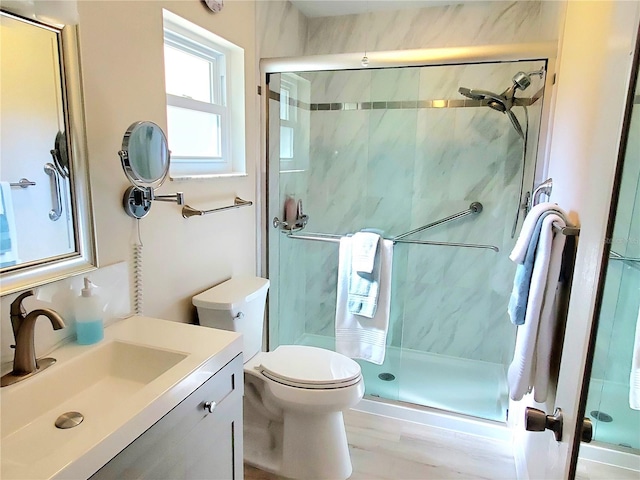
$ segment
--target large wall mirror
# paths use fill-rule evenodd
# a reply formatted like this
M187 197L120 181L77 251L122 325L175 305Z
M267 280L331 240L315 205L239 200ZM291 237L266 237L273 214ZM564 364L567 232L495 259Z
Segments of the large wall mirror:
M56 280L94 268L97 263L88 177L84 119L76 27L47 25L2 11L0 15L0 42L3 46L0 61L0 121L2 125L0 132L0 283L2 295Z

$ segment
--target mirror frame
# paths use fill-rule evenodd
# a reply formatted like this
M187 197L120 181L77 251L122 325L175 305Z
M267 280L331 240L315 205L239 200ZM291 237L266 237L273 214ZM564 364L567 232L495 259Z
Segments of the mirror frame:
M76 248L74 252L32 261L5 268L0 274L0 295L2 296L38 286L90 271L98 267L97 249L90 184L82 83L82 76L79 53L78 26L67 25L62 27L35 21L7 11L3 9L2 13L36 26L58 31L63 104L70 157L71 172L70 179L75 244Z

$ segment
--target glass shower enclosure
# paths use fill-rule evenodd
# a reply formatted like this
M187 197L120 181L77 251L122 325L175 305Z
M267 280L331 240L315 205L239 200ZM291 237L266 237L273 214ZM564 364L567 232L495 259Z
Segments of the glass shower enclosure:
M285 73L269 75L268 140L268 269L271 285L269 304L269 350L281 344L302 344L334 349L339 237L373 227L389 239L469 209L476 202L482 205L480 213L465 215L407 236L418 242L394 244L390 317L385 360L382 366L360 360L368 396L426 406L497 421L505 421L508 402L506 370L513 356L516 330L506 314L516 266L507 258L516 240L511 234L517 217L518 229L524 217L523 206L533 183L542 113L544 77L532 76L530 87L519 92L512 108L516 122L498 109L489 108L490 98L458 93L461 87L502 93L516 73L544 70L545 60L396 68Z
M593 440L614 446L624 452L640 453L640 394L631 382L634 369L633 355L640 356L640 346L636 331L640 325L640 82L636 86L627 140L613 234L610 240L610 255L606 270L603 297L599 318L595 349L585 414L591 419L594 429Z

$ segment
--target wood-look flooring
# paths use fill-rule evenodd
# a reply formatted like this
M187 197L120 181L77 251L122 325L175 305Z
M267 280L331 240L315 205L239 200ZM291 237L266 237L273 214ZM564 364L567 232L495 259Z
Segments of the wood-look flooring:
M510 443L458 432L431 427L402 420L351 410L345 413L345 422L353 468L352 480L428 480L467 479L516 480L516 474L512 447ZM640 480L638 472L596 462L579 459L576 480ZM245 480L280 480L276 476L245 464Z
M429 427L411 422L351 410L345 413L345 422L353 467L352 480L473 479L515 479L516 475L511 443L503 442L452 431ZM279 477L245 465L245 480L274 480Z

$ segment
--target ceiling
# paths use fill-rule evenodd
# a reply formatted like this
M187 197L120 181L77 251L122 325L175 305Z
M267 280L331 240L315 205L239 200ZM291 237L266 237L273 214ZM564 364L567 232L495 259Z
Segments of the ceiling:
M417 0L290 0L305 16L310 17L336 16L354 14L359 14L371 11L392 10L429 7L465 3L464 1Z

